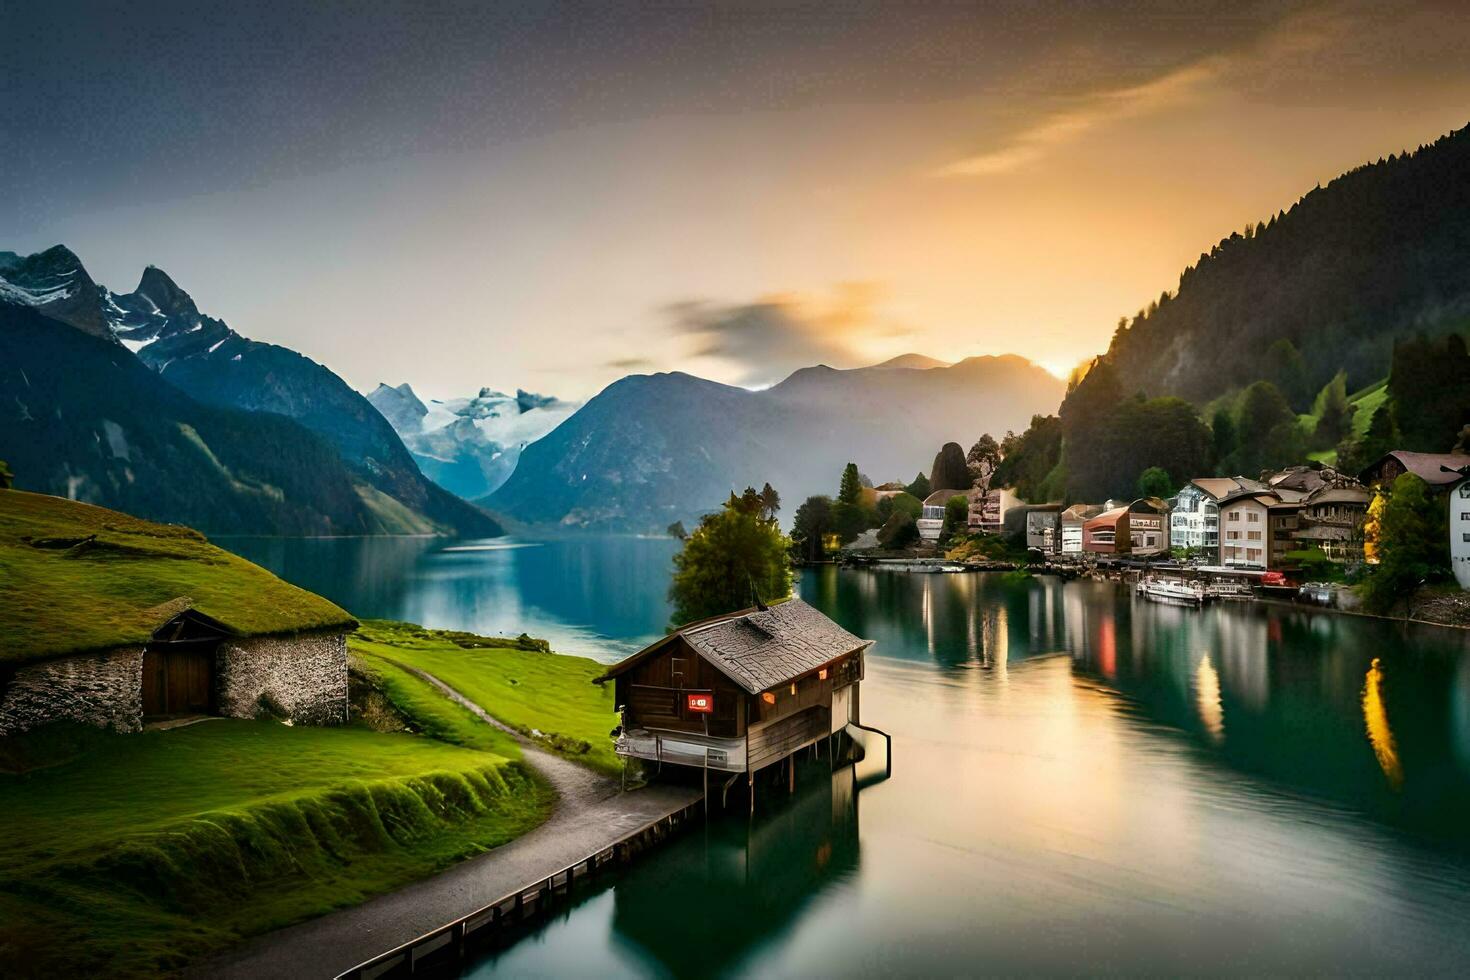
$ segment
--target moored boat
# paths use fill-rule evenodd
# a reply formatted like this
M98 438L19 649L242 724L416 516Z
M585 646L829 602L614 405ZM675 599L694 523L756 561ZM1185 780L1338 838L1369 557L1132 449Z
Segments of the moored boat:
M1155 601L1183 603L1199 605L1205 601L1206 591L1201 587L1178 580L1157 578L1143 578L1137 583L1136 590L1138 594Z

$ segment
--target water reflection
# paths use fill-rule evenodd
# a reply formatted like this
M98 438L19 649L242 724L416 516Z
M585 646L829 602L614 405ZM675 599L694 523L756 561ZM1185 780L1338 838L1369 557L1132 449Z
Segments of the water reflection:
M544 975L661 975L689 977L739 973L764 950L779 942L826 892L851 886L861 866L857 777L852 766L829 773L822 764L805 764L795 794L788 797L784 788L772 793L753 821L743 814L726 816L671 843L652 860L635 865L610 892L584 899L585 907L563 921L550 923L530 940L484 960L467 974L473 977ZM589 914L607 921L611 930L605 941L613 955L592 965L587 958L547 952L572 942L583 916Z
M1383 698L1383 671L1379 659L1375 658L1372 662L1364 683L1362 698L1363 711L1367 733L1380 767L1392 788L1396 790L1401 789L1403 784L1403 773Z
M523 631L549 639L556 650L612 662L662 634L671 612L666 595L671 558L678 544L671 539L581 537L554 541L450 541L432 538L346 538L326 539L220 538L218 543L299 585L325 595L359 617L402 619L436 627L515 636Z

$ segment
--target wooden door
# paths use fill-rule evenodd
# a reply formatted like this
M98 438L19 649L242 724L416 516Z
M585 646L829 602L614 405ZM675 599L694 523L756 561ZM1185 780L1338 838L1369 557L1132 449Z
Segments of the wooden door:
M213 671L213 653L181 650L149 650L144 653L143 686L143 713L147 716L209 713L212 709Z
M166 676L166 654L160 651L146 650L143 656L142 685L142 706L144 716L159 716L167 713Z

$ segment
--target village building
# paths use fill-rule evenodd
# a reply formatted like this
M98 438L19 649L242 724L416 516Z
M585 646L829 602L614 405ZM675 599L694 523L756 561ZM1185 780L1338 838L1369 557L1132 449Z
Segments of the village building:
M1302 505L1299 501L1287 501L1279 499L1267 505L1266 564L1267 570L1278 570L1290 564L1287 554L1300 547L1296 542L1299 524L1299 517Z
M1038 504L1019 504L1007 510L1003 533L1008 537L1021 537L1028 549L1048 555L1059 553L1062 546L1061 534L1062 508L1059 502Z
M1167 504L1156 498L1141 498L1128 504L1114 507L1083 523L1083 550L1091 553L1140 556L1155 555L1169 550L1169 529L1167 521Z
M1105 509L1098 505L1074 504L1061 513L1059 523L1060 554L1081 554L1084 550L1084 528L1087 521L1101 513Z
M1192 480L1172 500L1169 515L1169 539L1172 547L1217 552L1219 544L1219 501L1232 494L1251 489L1265 489L1264 484L1241 476L1220 478L1203 478Z
M1470 590L1470 472L1461 470L1465 477L1452 486L1449 504L1449 524L1451 563L1456 579L1462 589Z
M969 501L968 528L971 533L1000 534L1004 528L1006 514L1022 503L1012 490L1005 488L977 488L969 491L966 495Z
M0 521L0 560L14 569L14 588L49 598L45 621L68 624L68 629L23 632L0 651L0 736L21 733L52 722L79 722L124 732L138 732L151 720L186 716L273 717L299 724L328 725L346 722L348 706L346 635L357 623L340 608L210 544L188 528L156 524L54 497L1 490L7 496L5 520ZM125 597L167 594L183 576L191 577L195 598L178 596L145 608L134 608Z
M1470 495L1465 477L1470 476L1470 454L1459 452L1435 454L1396 450L1388 453L1363 470L1360 475L1362 482L1385 493L1396 478L1405 473L1413 473L1428 485L1430 492L1447 494L1451 565L1461 586L1470 589L1470 518ZM1365 550L1371 555L1373 542L1364 540Z
M1336 482L1323 485L1309 492L1300 502L1298 526L1294 536L1297 550L1316 548L1331 561L1343 563L1358 562L1364 560L1364 529L1373 493L1355 481L1340 477Z
M923 502L921 514L916 523L921 540L928 542L937 542L941 534L944 522L947 503L953 496L967 496L967 492L961 490L942 489L933 491Z
M613 681L621 719L615 749L621 757L745 775L752 782L756 772L859 722L859 686L864 674L864 654L872 642L853 635L801 599L795 598L686 625L610 668L597 682Z
M1284 502L1276 493L1268 489L1255 490L1243 490L1223 498L1219 504L1220 538L1218 563L1223 566L1266 569L1269 561L1268 534L1270 506Z

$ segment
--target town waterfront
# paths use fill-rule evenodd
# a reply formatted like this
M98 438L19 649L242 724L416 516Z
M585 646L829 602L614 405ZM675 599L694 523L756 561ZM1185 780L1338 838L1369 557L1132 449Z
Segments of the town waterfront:
M753 823L741 813L679 840L519 943L480 964L479 975L947 975L981 973L1464 973L1470 958L1470 634L1254 602L1198 610L1145 603L1118 585L980 574L939 576L820 568L801 573L800 594L854 632L875 640L863 689L863 718L894 735L894 775L863 789L808 762L795 796L766 788ZM429 625L546 634L560 649L614 659L663 628L670 543L611 539L489 551L448 551L442 542L417 542L410 561L400 541L225 543L364 615L403 616Z

